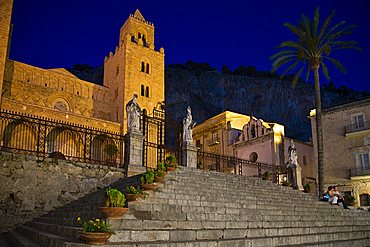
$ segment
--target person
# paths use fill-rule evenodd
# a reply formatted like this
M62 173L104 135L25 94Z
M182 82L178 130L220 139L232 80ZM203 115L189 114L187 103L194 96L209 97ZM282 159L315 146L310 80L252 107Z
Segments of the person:
M338 199L337 201L338 205L342 204L344 209L349 209L347 204L344 198L341 194L337 188L337 186L333 186L333 191L334 197L335 195Z
M130 132L134 130L139 130L140 124L140 114L141 110L140 107L137 102L138 95L136 94L134 94L133 98L126 104L127 120L127 128L128 132Z
M332 204L337 204L338 197L334 195L333 187L331 186L329 186L327 190L321 197L321 201L326 201Z
M192 130L194 127L196 123L192 120L191 109L189 105L187 108L187 115L183 120L183 141L186 142L190 142L193 140L192 137Z

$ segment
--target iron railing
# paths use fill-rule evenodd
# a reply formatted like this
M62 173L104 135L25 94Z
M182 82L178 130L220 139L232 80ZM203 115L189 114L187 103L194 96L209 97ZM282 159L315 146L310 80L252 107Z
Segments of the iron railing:
M370 122L363 122L360 124L355 124L347 125L345 128L345 132L346 134L351 133L367 130L369 130L370 128Z
M207 170L211 170L236 174L248 176L256 176L261 177L263 173L267 172L271 174L276 178L280 174L287 173L286 169L282 166L278 166L270 164L255 162L248 160L238 158L231 156L225 156L201 151L197 151L197 164L198 168Z
M349 175L350 177L359 176L365 176L370 175L370 169L369 169L353 168L351 169L349 169Z
M91 163L95 163L118 167L123 167L123 157L124 141L123 136L118 133L88 127L81 125L34 116L27 114L22 114L10 111L0 111L0 148L4 151L34 155L41 158L49 158L65 159L82 162Z

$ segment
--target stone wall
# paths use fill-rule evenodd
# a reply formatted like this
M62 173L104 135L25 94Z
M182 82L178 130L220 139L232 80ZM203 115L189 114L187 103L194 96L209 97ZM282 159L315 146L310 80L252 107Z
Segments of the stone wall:
M95 191L99 188L105 187L118 180L124 177L124 170L120 168L109 167L63 160L55 160L51 159L39 160L33 156L14 154L3 152L0 155L0 233L8 230L19 224L23 223L43 214L55 208L70 202L84 195Z

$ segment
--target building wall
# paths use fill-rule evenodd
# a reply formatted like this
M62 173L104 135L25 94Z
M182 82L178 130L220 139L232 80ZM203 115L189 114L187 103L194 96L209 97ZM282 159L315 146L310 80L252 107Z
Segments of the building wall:
M324 180L325 186L334 185L340 185L340 190L350 192L356 197L358 203L360 194L370 194L370 177L366 174L363 176L355 176L352 170L357 168L355 153L364 152L370 154L370 130L369 126L366 122L370 120L370 98L329 108L323 110L322 122L323 128L324 154ZM352 116L358 113L363 113L365 118L364 120L367 127L363 130L355 131L350 133L346 130L352 123ZM311 115L311 121L313 136L313 141L316 151L316 134L315 117ZM315 164L317 164L317 155L315 155Z
M2 95L5 66L8 54L8 49L10 30L11 13L12 13L13 0L0 0L0 107L1 105Z

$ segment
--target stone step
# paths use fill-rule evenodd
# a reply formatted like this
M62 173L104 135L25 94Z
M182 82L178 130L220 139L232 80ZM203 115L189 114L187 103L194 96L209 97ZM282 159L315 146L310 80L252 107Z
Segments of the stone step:
M30 239L26 237L20 233L15 229L8 232L9 237L9 241L7 242L10 242L8 246L11 247L40 247L40 245L39 245Z
M76 240L72 240L68 238L37 229L24 225L17 227L17 231L21 234L25 236L33 242L39 244L39 246L44 247L65 247L65 243L72 242L77 242Z
M31 222L26 223L26 226L32 228L32 229L36 229L40 231L47 232L59 235L60 236L66 237L74 239L77 239L79 234L77 233L81 230L81 226L69 226L52 224L33 221Z

